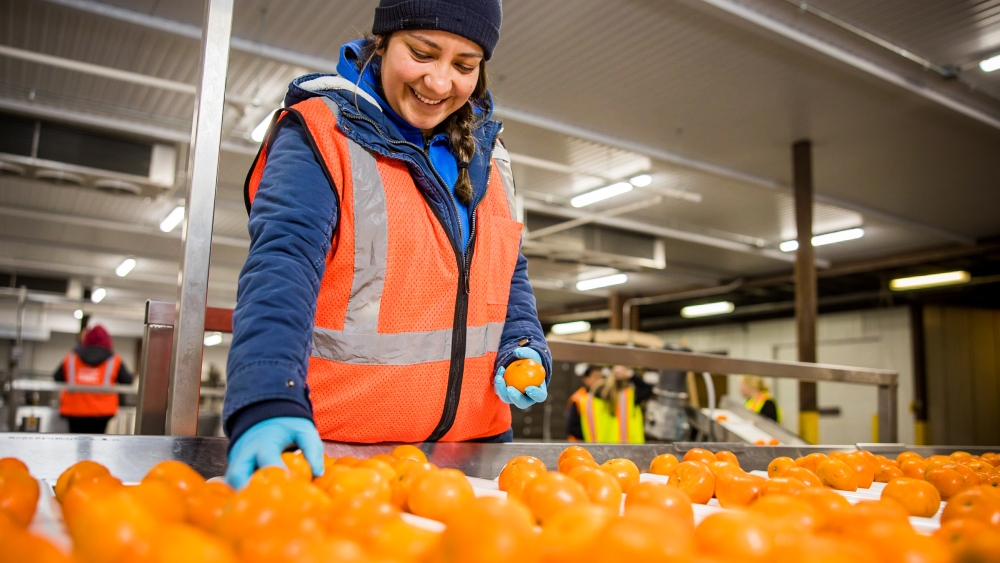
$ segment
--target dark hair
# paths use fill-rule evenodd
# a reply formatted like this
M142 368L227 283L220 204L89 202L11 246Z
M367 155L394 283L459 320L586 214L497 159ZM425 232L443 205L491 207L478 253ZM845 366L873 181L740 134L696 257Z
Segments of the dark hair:
M475 112L476 107L485 108L488 88L488 78L485 58L479 62L479 74L477 83L469 100L461 107L446 118L435 130L446 133L451 149L459 163L455 191L457 198L464 204L468 205L472 199L472 187L468 167L477 149L477 143L473 132L478 125ZM360 64L359 74L363 75L365 69L370 63L378 81L377 88L382 89L381 78L381 58L377 53L387 48L392 35L366 36Z

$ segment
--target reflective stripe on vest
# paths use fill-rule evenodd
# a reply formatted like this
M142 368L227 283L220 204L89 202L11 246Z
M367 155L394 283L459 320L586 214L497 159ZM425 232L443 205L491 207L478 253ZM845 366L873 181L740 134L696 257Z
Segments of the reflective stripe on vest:
M500 160L493 160L486 193L473 208L470 258L457 256L449 235L413 179L406 162L368 151L344 133L354 126L333 101L321 95L299 103L281 113L276 120L292 118L301 122L337 195L340 208L335 242L328 255L317 302L308 379L315 421L323 439L354 442L423 441L439 432L442 440L466 440L499 434L510 428L510 409L492 392L492 371L505 322L510 286L519 251L521 226L514 218L513 180L505 177ZM246 184L247 203L251 205L263 173L268 144L265 140ZM459 303L465 304L464 330L455 331ZM464 348L464 369L453 368L454 355ZM493 153L509 159L498 141Z
M93 417L116 415L118 408L118 395L113 393L90 393L79 391L70 391L64 389L60 395L60 405L59 412L64 416ZM99 366L89 366L83 363L75 353L71 352L64 360L63 364L67 384L79 386L109 386L116 383L118 370L121 364L121 358L115 353Z
M745 408L757 414L760 414L764 406L768 400L773 400L769 393L764 392L760 392L746 401L745 404ZM775 421L781 423L782 415L781 411L776 402L775 401L775 405L777 420Z
M582 432L585 442L612 443L626 443L639 444L644 443L644 421L641 411L634 403L634 389L630 387L619 392L616 401L616 408L613 412L607 403L587 392L582 388L575 393L572 398L577 405L580 415Z

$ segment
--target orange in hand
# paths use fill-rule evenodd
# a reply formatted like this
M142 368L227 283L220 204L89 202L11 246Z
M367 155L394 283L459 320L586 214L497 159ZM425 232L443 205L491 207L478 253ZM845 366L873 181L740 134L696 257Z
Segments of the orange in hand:
M503 377L507 385L513 387L524 394L526 388L530 386L537 386L543 383L545 379L545 373L543 365L531 359L521 359L512 363L505 369Z

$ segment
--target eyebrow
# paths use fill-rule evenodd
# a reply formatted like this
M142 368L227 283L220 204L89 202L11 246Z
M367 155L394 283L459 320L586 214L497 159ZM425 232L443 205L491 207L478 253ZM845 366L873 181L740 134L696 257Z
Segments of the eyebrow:
M424 43L434 49L443 50L440 46L424 36L414 33L410 33L409 36ZM483 59L484 55L478 53L471 52L467 53L459 53L458 56L465 58L476 58Z

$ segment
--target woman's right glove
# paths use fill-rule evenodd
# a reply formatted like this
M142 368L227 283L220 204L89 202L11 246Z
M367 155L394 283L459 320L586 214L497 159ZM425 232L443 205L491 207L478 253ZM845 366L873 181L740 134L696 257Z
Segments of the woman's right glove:
M324 448L323 443L313 422L307 419L298 417L278 417L259 422L244 433L232 447L229 453L228 464L225 479L229 485L238 490L244 488L256 469L272 466L286 467L280 455L290 446L297 445L312 469L314 477L322 476L324 469Z

